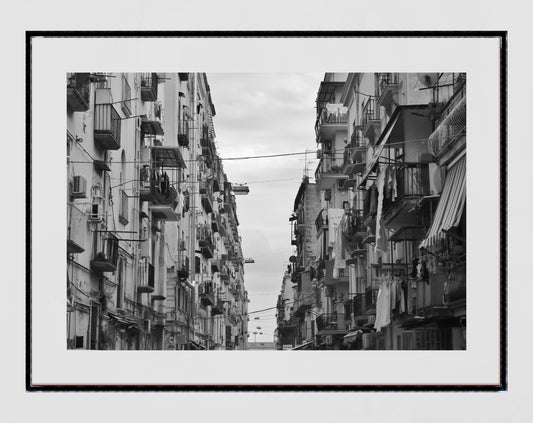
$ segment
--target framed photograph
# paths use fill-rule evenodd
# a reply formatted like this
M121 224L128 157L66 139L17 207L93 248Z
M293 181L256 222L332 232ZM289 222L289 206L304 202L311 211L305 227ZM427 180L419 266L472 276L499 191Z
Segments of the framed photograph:
M507 155L507 33L503 31L372 31L229 31L123 32L27 31L26 36L27 201L26 384L27 391L501 391L507 389L506 247Z

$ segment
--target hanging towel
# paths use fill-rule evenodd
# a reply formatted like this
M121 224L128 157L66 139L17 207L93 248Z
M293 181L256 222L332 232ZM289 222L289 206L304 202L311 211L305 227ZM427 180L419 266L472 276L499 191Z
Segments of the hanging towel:
M390 316L391 312L390 305L390 286L389 281L384 281L381 286L378 292L376 303L376 318L374 326L377 332L380 332L382 327L387 326L390 322Z
M342 218L344 214L344 209L329 208L327 211L328 215L328 219L329 237L328 242L330 247L334 247L337 238L337 229L340 224Z

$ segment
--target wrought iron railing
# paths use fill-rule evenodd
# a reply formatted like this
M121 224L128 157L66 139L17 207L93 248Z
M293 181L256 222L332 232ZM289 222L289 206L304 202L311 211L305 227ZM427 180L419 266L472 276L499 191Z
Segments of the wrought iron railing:
M390 86L399 84L399 73L377 73L377 79L376 92L377 98L380 98L384 91Z
M361 123L363 127L366 127L369 122L372 121L379 120L380 118L379 108L376 103L376 97L370 96L364 104L363 106Z

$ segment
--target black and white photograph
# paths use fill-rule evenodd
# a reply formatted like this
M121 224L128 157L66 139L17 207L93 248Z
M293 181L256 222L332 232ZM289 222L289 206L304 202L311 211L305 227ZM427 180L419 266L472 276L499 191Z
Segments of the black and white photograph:
M30 224L26 294L26 381L28 390L281 391L497 390L506 389L506 294L504 213L505 113L502 104L505 60L502 33L401 33L254 32L70 33L28 33L27 149Z
M466 149L467 72L336 72L314 73L106 72L67 72L66 76L66 179L66 350L273 350L354 350L467 350L467 231L466 188L468 180Z

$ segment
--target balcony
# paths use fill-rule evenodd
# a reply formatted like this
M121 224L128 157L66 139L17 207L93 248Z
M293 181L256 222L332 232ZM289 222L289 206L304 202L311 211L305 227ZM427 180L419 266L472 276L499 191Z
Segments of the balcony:
M178 141L178 145L182 147L189 147L189 128L190 130L189 122L187 119L183 118L178 120L178 133L177 137Z
M213 194L211 185L205 181L200 181L200 183L204 182L203 187L200 188L201 198L201 203L204 209L207 213L211 213L214 211L213 206Z
M456 307L459 305L464 305L466 301L466 265L462 264L451 271L449 279L446 282L444 288L444 303L450 307Z
M189 258L186 254L185 252L181 252L178 257L178 266L177 275L180 280L185 280L189 277L190 267L190 262Z
M198 225L197 232L197 236L201 252L207 259L214 258L214 246L213 242L212 233L208 225Z
M318 335L332 335L346 333L346 325L345 321L344 314L338 313L324 313L316 317L316 324L318 331Z
M178 194L175 187L179 185L179 170L186 167L178 147L151 147L146 153L150 155L150 165L145 165L140 171L140 197L141 201L148 201L152 203L149 207L153 217L156 219L174 221L179 220L179 216L175 211L178 204Z
M305 312L311 308L313 304L313 295L309 289L309 292L305 291L300 292L297 297L294 301L293 306L293 312L295 316L304 316Z
M397 95L398 97L400 83L399 78L400 73L377 73L376 76L377 82L376 80L377 86L376 94L377 102L381 105L385 105L392 104L394 101L397 102Z
M323 230L328 229L328 210L329 209L325 208L318 213L316 220L315 218L315 225L317 232L317 238L318 238Z
M141 73L141 100L144 102L152 102L157 100L158 96L158 89L159 79L157 73Z
M144 293L150 293L154 292L155 286L155 268L151 263L145 262L144 264L143 273L142 271L143 277L141 283L137 287L137 292L141 294Z
M224 302L220 300L220 297L212 307L211 310L211 315L213 316L220 315L224 313Z
M448 152L450 156L456 154L466 146L466 142L465 138L466 132L466 89L464 85L453 95L444 108L435 124L436 129L431 134L428 139L428 149L434 156L439 158Z
M347 131L348 113L347 107L341 104L327 103L318 111L315 127L316 139L318 143L325 139L330 139L334 138L336 132L340 130Z
M323 285L327 286L345 283L347 284L349 282L347 269L341 268L338 272L338 277L336 278L333 277L334 273L334 260L325 260L325 279L322 281Z
M67 76L67 105L68 109L74 112L79 111L88 111L90 104L90 73L74 73Z
M383 203L383 222L388 228L397 230L403 227L417 227L419 216L411 211L421 198L430 194L429 181L429 172L427 164L409 164L402 165L397 169L393 171L396 172L396 197L393 198L394 188L388 197L386 194Z
M85 213L73 204L70 204L68 210L68 219L67 250L67 254L75 254L84 252L85 250L84 246L85 242L85 234L87 230L87 217Z
M94 112L94 140L103 150L116 150L120 149L121 143L121 119L113 104L96 104Z
M213 212L212 214L211 212L211 228L214 233L219 232L220 230L221 224L220 215L217 213Z
M363 223L363 210L359 210L351 209L345 216L342 223L342 232L345 239L345 248L352 250L359 249L359 246L367 234L367 230L365 225Z
M102 239L102 250L97 251L90 263L91 270L102 273L115 272L117 267L118 255L118 247L119 242L117 237L110 233L107 233L107 238Z
M205 282L200 284L198 288L199 290L199 294L200 302L203 307L212 306L215 304L214 294L211 282Z
M339 181L348 179L348 176L343 173L342 163L339 160L339 164L333 164L333 160L332 156L328 156L324 155L320 161L315 172L315 179L319 190L324 190L331 189Z
M379 133L381 123L380 118L380 110L375 97L368 97L367 101L365 102L363 106L361 124L363 137L368 138L371 144L373 145Z

